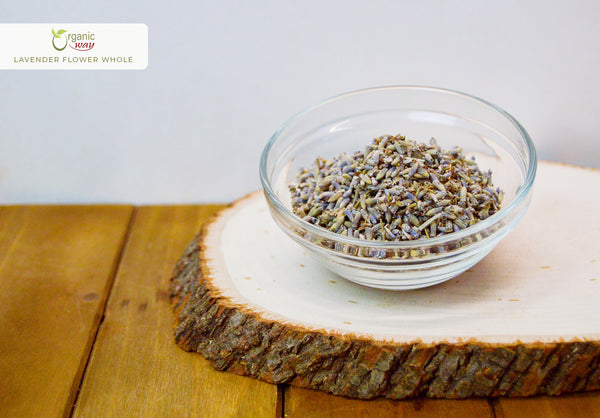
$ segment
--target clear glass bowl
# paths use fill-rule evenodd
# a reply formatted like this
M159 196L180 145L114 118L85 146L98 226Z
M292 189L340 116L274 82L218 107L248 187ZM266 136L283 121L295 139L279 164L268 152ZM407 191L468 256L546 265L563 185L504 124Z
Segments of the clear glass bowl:
M260 164L261 181L273 218L283 231L332 271L349 280L368 286L387 289L411 289L429 286L445 281L463 272L481 260L516 226L528 207L537 164L535 148L527 132L515 119L502 109L481 99L459 92L437 88L410 86L392 86L357 91L337 96L309 108L288 120L272 137L264 149ZM427 143L432 136L443 149L459 145L467 157L474 156L481 170L491 169L494 186L502 189L505 194L500 211L471 227L443 236L400 242L365 240L340 235L309 223L293 214L288 186L301 167L308 167L320 156L329 159L342 153L361 150L377 136L402 134L408 139Z

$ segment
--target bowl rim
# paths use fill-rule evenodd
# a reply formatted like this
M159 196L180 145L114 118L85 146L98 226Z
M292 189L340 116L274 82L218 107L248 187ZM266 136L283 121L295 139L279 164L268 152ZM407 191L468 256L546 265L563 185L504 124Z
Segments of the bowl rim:
M292 116L277 129L266 144L261 155L259 168L260 180L267 199L281 212L295 223L304 229L318 236L348 245L381 249L411 249L447 243L462 239L476 234L500 221L515 209L530 192L534 181L537 169L537 154L534 144L525 128L509 113L497 105L473 95L456 90L436 87L417 85L389 85L362 89L343 93L330 97L308 107ZM287 208L275 192L268 177L266 165L271 150L281 135L289 125L306 114L329 103L346 97L383 90L420 90L450 95L454 95L471 100L488 107L504 116L516 128L523 140L529 153L528 169L522 187L520 187L511 203L489 217L467 228L441 236L404 241L391 241L369 240L344 236L308 222L300 218Z

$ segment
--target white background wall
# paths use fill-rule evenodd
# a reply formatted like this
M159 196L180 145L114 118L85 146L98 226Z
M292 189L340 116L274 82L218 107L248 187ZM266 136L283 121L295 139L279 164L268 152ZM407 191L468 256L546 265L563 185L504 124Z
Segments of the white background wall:
M305 107L330 96L354 89L393 84L430 85L460 90L487 99L506 109L526 127L536 144L540 158L600 167L600 2L556 0L536 1L308 1L176 1L109 0L100 2L23 0L1 2L0 22L145 23L149 26L149 67L143 71L0 71L0 203L25 202L130 202L134 203L227 202L258 188L258 160L264 144L282 122Z

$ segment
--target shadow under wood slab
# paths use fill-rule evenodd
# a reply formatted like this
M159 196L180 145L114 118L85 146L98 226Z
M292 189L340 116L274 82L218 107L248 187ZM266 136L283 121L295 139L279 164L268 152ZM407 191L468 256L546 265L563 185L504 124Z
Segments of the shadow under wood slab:
M495 418L494 412L490 403L487 398L456 399L426 399L422 397L400 400L393 400L382 398L367 400L355 399L331 395L324 392L291 386L285 386L285 418L308 417L331 418L352 418L356 417L365 418L371 417L378 418L410 418L415 417L424 418L428 417L459 418L471 417L484 418ZM525 398L530 400L535 398Z
M362 287L344 280L320 267L274 225L261 194L253 193L221 212L190 245L175 270L170 292L176 319L175 340L184 350L201 352L217 369L252 376L271 383L287 383L354 398L385 397L395 399L418 396L460 398L475 396L528 396L600 389L600 248L600 227L591 223L600 201L590 190L600 190L600 171L542 162L530 209L517 228L483 261L455 279L430 288L401 292L392 292Z
M589 392L587 393L570 394L556 397L544 396L529 398L499 398L492 401L496 418L546 417L551 418L576 417L595 418L600 418L600 392Z

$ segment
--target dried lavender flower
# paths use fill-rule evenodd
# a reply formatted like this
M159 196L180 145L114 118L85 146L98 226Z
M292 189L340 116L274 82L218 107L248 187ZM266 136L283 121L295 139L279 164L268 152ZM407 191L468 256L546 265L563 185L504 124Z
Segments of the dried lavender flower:
M293 212L302 219L336 233L357 238L392 241L411 240L448 234L467 228L499 211L504 192L493 186L491 170L481 171L473 159L467 159L458 146L448 150L441 149L433 138L426 144L408 140L403 136L386 135L376 138L362 151L339 155L330 160L318 157L311 167L301 169L289 187L291 194Z

